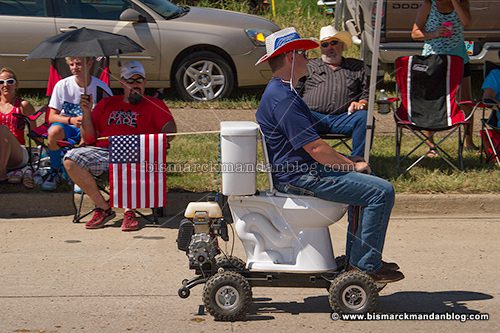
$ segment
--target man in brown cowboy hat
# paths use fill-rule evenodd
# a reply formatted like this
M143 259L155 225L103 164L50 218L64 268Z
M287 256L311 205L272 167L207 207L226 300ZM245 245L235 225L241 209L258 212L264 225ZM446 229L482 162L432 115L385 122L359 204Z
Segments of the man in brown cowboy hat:
M320 138L314 127L314 120L308 107L294 89L293 84L307 73L307 50L317 47L317 43L309 39L302 39L294 28L287 28L272 34L266 38L266 54L256 64L268 61L273 75L264 92L256 114L257 121L265 138L273 172L272 177L277 190L283 192L312 195L325 200L364 207L357 234L349 236L347 250L351 268L365 271L376 281L382 283L394 282L404 278L397 264L381 262L382 252L389 218L394 202L394 189L390 183L377 177L369 175L371 167L364 161L355 162L337 152Z
M321 57L308 62L308 75L298 88L304 100L310 108L316 123L316 128L320 134L334 133L347 135L352 137L352 151L351 156L360 158L364 155L368 97L369 84L364 63L359 60L351 58L345 58L341 55L352 43L350 32L343 31L339 32L332 25L321 27L320 36L320 43Z

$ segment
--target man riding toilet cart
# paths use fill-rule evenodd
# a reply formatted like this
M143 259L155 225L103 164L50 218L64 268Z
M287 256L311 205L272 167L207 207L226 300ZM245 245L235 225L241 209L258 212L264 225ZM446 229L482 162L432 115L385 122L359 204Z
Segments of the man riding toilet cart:
M204 283L203 302L208 312L217 320L232 321L244 318L252 301L252 287L304 287L328 289L330 306L335 313L363 313L375 311L379 290L387 284L404 278L397 264L382 262L382 252L389 218L394 202L394 190L390 183L372 175L369 165L362 160L352 160L338 153L319 137L314 128L310 110L294 89L294 83L307 72L307 50L319 46L314 40L300 38L294 28L286 28L266 37L266 54L258 62L268 61L274 75L264 93L256 115L258 123L239 121L221 122L222 193L227 196L236 232L242 242L247 258L246 262L222 252L218 244L217 237L228 240L228 227L216 202L189 203L179 229L178 248L187 252L190 268L195 270L196 276L183 282L178 294L184 298L189 296L191 287ZM349 228L345 256L335 259L328 227L341 219L349 208ZM256 187L257 141L260 132L270 186L268 191L258 192Z

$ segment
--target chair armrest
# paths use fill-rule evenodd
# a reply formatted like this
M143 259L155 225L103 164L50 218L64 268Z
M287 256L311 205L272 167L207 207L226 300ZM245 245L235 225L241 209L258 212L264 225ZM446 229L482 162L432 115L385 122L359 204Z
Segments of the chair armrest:
M396 102L400 100L400 99L396 97L391 97L393 98L389 98L385 100L376 100L375 102L380 105L381 104L391 104Z
M57 145L60 147L73 147L78 144L79 143L77 143L73 141L61 140L57 140Z
M497 106L497 102L491 99L487 98L488 99L483 99L480 103L479 107L493 108L493 107Z
M33 114L29 116L24 115L19 113L13 114L15 117L29 121L36 121L40 116L46 112L46 107L43 107L37 111Z
M477 105L478 105L479 101L473 100L466 100L462 101L459 101L458 104L460 106L468 106L473 107Z

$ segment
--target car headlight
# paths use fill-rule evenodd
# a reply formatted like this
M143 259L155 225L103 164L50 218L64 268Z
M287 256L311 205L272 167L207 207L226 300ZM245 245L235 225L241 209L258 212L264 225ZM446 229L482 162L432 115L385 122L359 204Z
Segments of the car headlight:
M245 31L247 35L254 44L254 45L259 46L265 46L265 38L271 34L272 32L268 30L258 29L245 29Z

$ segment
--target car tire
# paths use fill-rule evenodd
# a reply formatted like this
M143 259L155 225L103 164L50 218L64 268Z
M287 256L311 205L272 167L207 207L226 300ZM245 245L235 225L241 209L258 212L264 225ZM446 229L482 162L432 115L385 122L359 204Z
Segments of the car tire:
M208 51L197 51L185 57L176 68L175 73L175 88L182 99L189 101L207 101L230 96L234 87L234 74L232 69L225 59L215 53Z

